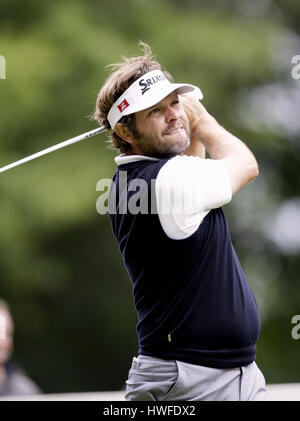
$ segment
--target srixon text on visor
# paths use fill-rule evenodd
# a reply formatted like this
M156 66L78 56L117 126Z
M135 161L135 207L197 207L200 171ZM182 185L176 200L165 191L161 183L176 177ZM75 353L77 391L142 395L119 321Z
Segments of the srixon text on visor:
M143 94L150 89L150 86L160 81L162 81L166 79L165 76L161 75L153 76L152 78L146 79L141 79L139 83L139 84L142 88L141 93L142 91L142 95Z

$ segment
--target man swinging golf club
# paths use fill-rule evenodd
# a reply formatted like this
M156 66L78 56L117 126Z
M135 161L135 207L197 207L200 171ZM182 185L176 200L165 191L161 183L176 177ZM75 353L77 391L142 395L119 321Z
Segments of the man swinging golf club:
M265 396L265 378L255 363L256 347L260 326L256 301L246 279L233 246L222 206L231 201L233 195L258 175L258 166L254 156L244 143L221 127L198 100L202 98L201 92L189 84L174 84L170 74L162 70L160 64L153 59L151 48L142 42L143 56L125 59L113 67L113 71L98 94L94 118L107 129L111 129L112 145L122 153L115 158L117 167L110 192L110 203L116 203L116 212L109 212L112 229L132 283L135 307L138 315L137 327L139 346L138 356L133 359L126 386L125 398L130 401L145 400L171 401L178 400L263 400ZM141 212L130 212L129 203L136 193L132 187L135 180L141 180L138 205ZM146 212L145 207L154 193L156 207ZM125 173L127 182L120 185ZM205 150L211 158L205 160Z

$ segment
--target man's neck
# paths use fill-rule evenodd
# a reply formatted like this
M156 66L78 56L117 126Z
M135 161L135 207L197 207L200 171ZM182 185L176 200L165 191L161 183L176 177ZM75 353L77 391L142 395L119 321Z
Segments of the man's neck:
M171 158L176 156L179 154L173 153L166 154L162 154L148 153L150 154L136 153L131 151L129 152L124 153L124 156L140 155L149 157L158 159L162 159Z

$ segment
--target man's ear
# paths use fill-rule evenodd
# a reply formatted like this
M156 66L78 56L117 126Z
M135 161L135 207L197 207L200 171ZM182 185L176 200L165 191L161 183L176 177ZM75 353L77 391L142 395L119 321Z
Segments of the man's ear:
M117 123L115 126L114 130L118 136L124 140L125 141L131 144L134 142L134 137L130 130L129 131L128 127L121 123Z

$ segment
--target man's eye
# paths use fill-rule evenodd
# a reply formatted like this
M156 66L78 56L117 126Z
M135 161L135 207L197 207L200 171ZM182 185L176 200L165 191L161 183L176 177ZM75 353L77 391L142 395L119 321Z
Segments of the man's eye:
M176 105L179 104L179 100L174 100L173 102L172 100L172 105Z
M156 108L152 110L151 110L149 114L150 115L152 115L158 112L159 110L160 109Z

